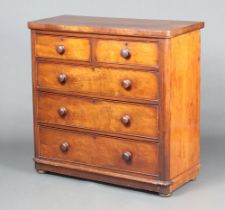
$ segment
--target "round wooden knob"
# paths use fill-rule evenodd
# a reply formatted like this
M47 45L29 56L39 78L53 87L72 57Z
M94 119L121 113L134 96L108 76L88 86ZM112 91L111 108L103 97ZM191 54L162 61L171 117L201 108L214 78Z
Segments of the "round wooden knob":
M64 153L68 152L69 148L69 143L66 142L60 145L60 150Z
M132 84L132 81L130 80L123 80L121 83L122 87L127 90L131 88Z
M128 48L125 48L121 50L121 53L120 53L123 58L128 59L130 58L131 54Z
M62 45L60 45L56 47L56 49L57 53L61 55L65 53L65 47Z
M64 84L66 81L66 75L64 74L60 74L59 73L58 78L59 83Z
M121 122L126 126L128 126L130 123L130 116L129 115L125 115L121 118Z
M67 113L67 109L63 107L62 107L58 109L58 113L61 117L65 117Z
M132 153L128 151L127 151L123 153L122 157L124 161L129 162L132 160Z

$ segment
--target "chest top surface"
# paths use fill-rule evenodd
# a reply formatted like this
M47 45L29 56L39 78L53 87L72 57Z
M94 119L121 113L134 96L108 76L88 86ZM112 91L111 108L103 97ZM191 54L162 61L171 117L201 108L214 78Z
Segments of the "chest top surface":
M137 19L119 18L99 17L79 16L67 15L58 16L29 22L28 27L35 30L46 30L68 32L89 33L96 34L119 35L127 36L148 37L166 38L170 38L181 34L200 29L204 27L204 22L188 21L164 20L157 20Z

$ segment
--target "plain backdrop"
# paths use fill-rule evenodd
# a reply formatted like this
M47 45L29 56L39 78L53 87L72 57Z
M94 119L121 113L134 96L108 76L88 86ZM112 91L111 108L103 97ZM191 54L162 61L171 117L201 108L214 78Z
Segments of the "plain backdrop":
M172 0L168 1L158 0L78 0L0 0L0 209L8 210L45 209L80 209L104 210L113 209L165 209L181 209L220 210L225 208L223 193L225 186L225 145L224 141L225 135L225 28L225 0ZM201 173L196 182L190 183L177 191L169 198L161 198L153 194L71 178L55 175L40 175L35 172L32 160L33 152L32 103L30 32L27 27L27 21L60 15L69 14L79 15L136 18L155 19L196 20L205 21L205 27L202 31L201 46L201 155L202 168Z

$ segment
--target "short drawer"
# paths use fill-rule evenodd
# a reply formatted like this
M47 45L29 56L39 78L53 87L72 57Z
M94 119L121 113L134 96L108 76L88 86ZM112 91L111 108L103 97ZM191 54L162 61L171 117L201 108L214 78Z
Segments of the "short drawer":
M76 92L99 95L100 96L125 97L130 98L141 99L158 100L158 73L153 73L148 71L125 70L121 69L101 68L94 68L81 66L60 64L46 63L38 63L38 86L42 88L52 89L71 92Z
M116 133L125 134L148 137L153 138L157 138L159 133L158 124L158 106L142 105L129 103L125 103L101 100L101 99L84 98L68 96L64 96L55 94L39 93L39 121L45 123L57 124L61 125L104 131L112 133Z
M93 136L93 135L76 132L69 131L40 127L39 140L39 156L43 158L54 160L63 161L67 161L71 163L75 163L89 165L108 169L123 170L127 171L140 173L157 175L159 173L158 154L158 144L152 143L138 142L124 139L124 140L114 138L99 136Z
M158 46L157 42L148 42L130 41L126 41L106 40L97 40L96 47L96 58L97 62L113 63L124 64L140 65L145 66L158 66Z
M61 36L41 35L37 35L35 43L35 48L36 56L39 57L48 58L67 59L72 60L89 61L90 59L90 43L89 39L85 38L81 38L65 37Z

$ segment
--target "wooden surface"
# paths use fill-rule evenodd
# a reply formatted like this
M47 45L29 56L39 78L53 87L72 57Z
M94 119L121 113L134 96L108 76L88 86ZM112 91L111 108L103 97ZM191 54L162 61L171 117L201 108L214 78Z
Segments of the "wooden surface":
M134 42L126 41L106 40L97 40L96 43L96 61L99 62L111 63L130 64L148 66L157 66L158 64L158 48L157 43L152 42ZM124 49L128 49L130 53L130 58L126 59L121 56L121 50Z
M141 189L158 192L162 195L168 195L175 190L198 175L200 167L199 155L200 151L199 132L199 106L200 68L199 64L200 54L200 30L205 24L201 22L166 21L138 20L62 16L29 23L32 33L32 52L35 151L35 164L37 170L53 172ZM124 88L123 80L128 80L125 84L131 84L128 89ZM132 154L132 162L123 161ZM59 53L62 48L56 48L63 45L63 53ZM126 152L126 156L121 157Z
M129 171L134 172L140 172L140 173L157 175L159 171L158 164L158 149L157 144L151 144L147 143L123 140L112 138L102 137L73 132L65 131L54 129L44 128L40 128L40 157L47 158L53 160L58 160L71 162L79 164L89 165L106 168ZM129 151L132 155L132 160L127 162L123 160L122 156L125 151ZM60 145L66 142L69 144L69 148L67 152L63 153L60 149Z
M161 133L160 148L164 155L161 167L164 171L162 175L162 180L172 180L172 182L168 189L168 192L172 192L187 182L195 178L199 174L200 166L200 158L199 154L200 150L200 133L199 128L200 124L199 120L200 116L200 65L200 31L195 31L164 41L162 51L164 54L161 64L163 70L162 75L164 87L163 88L162 100L163 100L162 119L161 123L164 134Z
M51 94L40 94L39 99L39 118L40 122L45 123L64 125L75 127L113 132L125 134L129 134L148 137L151 138L157 138L159 130L158 129L158 110L156 106L144 106L128 103L120 103L88 98L83 98L59 95ZM126 115L129 115L131 119L130 125L126 126L121 122L121 118ZM60 117L58 113L58 109L62 107L67 108L67 113L65 117Z
M42 62L38 64L38 87L46 89L59 91L74 92L85 93L90 95L95 94L99 96L108 96L134 98L154 100L158 100L159 96L158 74L154 72L138 71L128 69L106 68L108 67L97 68L93 68L89 66L73 65L69 64L55 63L50 63ZM131 88L125 89L122 85L123 80L131 80ZM63 83L61 83L57 80L60 74L66 75L66 81Z
M69 32L90 33L99 34L122 35L128 36L151 37L168 38L192 31L201 29L205 26L203 22L186 21L164 20L152 20L138 19L116 18L107 18L80 16L65 15L29 22L28 25L30 29L46 30L55 31L65 31Z
M35 47L36 55L37 57L50 58L68 59L77 60L87 61L90 60L90 44L89 40L85 38L81 39L82 38L66 38L62 36L54 36L38 35L36 39L36 43ZM56 51L57 46L64 46L65 48L65 53L61 55L61 54L57 53L57 49Z
M171 74L170 107L171 112L170 139L170 175L172 179L187 170L199 164L200 158L200 67L199 63L200 55L200 36L199 31L190 33L171 39Z

